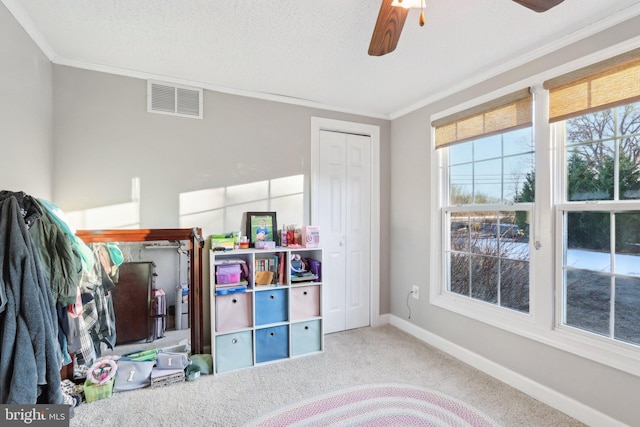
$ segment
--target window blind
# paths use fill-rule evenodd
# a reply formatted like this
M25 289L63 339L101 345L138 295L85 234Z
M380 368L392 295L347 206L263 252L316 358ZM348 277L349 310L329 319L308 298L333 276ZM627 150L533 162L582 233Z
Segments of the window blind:
M532 124L532 97L530 89L528 88L510 94L432 122L432 126L435 127L436 148L441 148L452 144L517 128L528 126Z
M594 111L626 104L640 100L640 48L598 63L577 70L544 82L544 88L549 90L550 115L549 122L556 122Z

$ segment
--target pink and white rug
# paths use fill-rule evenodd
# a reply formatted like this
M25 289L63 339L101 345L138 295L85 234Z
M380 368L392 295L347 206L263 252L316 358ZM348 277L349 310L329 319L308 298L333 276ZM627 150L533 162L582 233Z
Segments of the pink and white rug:
M277 410L247 424L252 427L323 426L454 426L491 427L499 425L486 415L469 405L457 399L439 392L417 386L401 384L373 384L349 388L303 401Z

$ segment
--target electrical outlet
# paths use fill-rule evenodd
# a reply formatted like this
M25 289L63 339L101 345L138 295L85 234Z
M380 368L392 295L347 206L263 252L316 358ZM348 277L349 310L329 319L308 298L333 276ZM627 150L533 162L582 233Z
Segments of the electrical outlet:
M412 297L415 299L419 299L419 286L415 285L412 288Z

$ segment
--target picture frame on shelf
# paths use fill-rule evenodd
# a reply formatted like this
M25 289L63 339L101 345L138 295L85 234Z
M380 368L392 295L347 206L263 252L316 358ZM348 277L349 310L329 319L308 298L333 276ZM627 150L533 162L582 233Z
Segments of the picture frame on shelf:
M276 212L246 212L246 234L249 240L251 247L256 247L256 242L276 242L277 236L277 217Z

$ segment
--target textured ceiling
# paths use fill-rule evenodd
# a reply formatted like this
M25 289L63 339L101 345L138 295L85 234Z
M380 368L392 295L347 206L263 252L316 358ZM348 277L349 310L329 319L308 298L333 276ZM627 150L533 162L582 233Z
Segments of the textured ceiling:
M410 12L396 51L381 57L368 57L367 50L380 5L380 0L42 0L33 1L1 0L54 63L145 78L161 79L221 91L316 106L377 117L394 118L426 101L482 80L559 46L640 14L640 0L567 0L544 14L535 13L509 0L427 0L425 27L418 27L418 9Z

